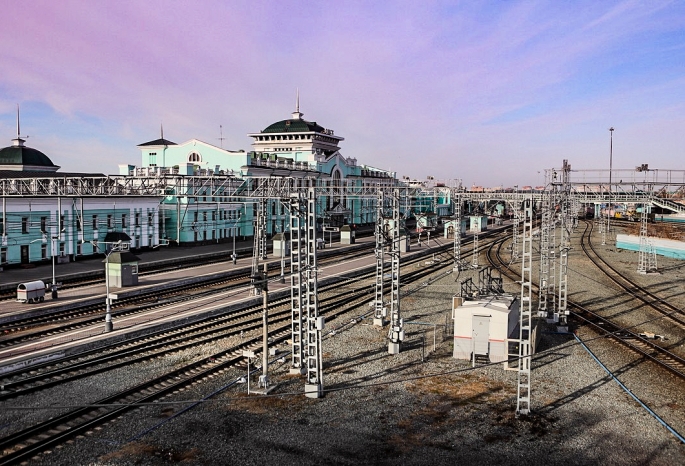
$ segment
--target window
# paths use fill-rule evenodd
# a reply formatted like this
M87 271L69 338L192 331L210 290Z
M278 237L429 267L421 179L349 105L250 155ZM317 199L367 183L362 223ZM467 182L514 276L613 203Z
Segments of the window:
M59 247L59 251L61 256L63 256L65 253L65 244L64 242L60 242Z
M82 217L77 217L77 223L76 221L77 231L82 231Z
M108 214L107 217L107 228L113 228L114 224L113 220L113 216L112 214Z
M148 212L148 226L153 226L153 214L152 212Z
M28 234L29 232L29 221L28 217L22 217L21 224L22 224L21 229L22 227L22 234Z
M188 162L201 162L201 157L199 153L193 152L188 157Z
M82 244L79 242L77 242L77 255L82 255Z
M216 211L212 211L212 221L215 221L216 219Z
M140 226L141 213L140 212L136 212L138 213L135 213L135 227Z
M98 228L98 223L97 225L98 218L97 220L97 215L92 215L92 228L93 230L97 230Z
M47 244L43 243L41 246L41 258L43 259L47 259Z
M59 220L58 231L64 231L65 225L65 216L63 215L61 215Z
M149 155L149 166L156 166L156 152L150 152Z
M128 228L127 227L127 218L126 214L122 214L121 221L122 219L122 229Z
M0 248L0 263L4 264L5 263L7 262L7 248L3 247L4 248Z
M0 234L4 234L4 218L0 218Z
M48 232L47 231L47 217L41 217L40 220L40 231L44 233Z

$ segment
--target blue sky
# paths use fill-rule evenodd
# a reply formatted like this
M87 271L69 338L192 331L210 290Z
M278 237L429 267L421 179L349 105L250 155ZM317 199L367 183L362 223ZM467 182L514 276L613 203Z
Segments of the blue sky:
M685 170L685 2L679 1L505 1L477 2L265 1L107 1L29 1L3 3L0 36L0 136L8 146L16 131L16 103L21 104L21 128L30 146L44 151L64 171L117 173L119 163L141 163L137 144L158 138L161 123L167 138L180 143L193 137L219 145L219 126L223 126L224 148L250 150L248 135L289 116L294 109L296 89L300 90L300 108L305 116L344 137L342 154L364 163L418 178L461 179L465 185L540 185L539 171L558 166L567 158L575 170L609 168L609 127L614 126L614 168L631 168L644 162L661 169Z

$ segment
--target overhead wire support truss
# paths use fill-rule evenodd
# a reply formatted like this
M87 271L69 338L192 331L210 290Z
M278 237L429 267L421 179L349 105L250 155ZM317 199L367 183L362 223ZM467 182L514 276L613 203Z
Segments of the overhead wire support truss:
M523 220L522 245L521 280L520 309L519 325L520 329L519 340L519 350L517 386L517 399L516 416L530 414L531 366L531 334L532 314L531 310L532 304L532 279L531 275L532 269L532 198L524 199Z
M306 224L306 206L304 193L300 191L291 194L290 201L290 237L291 241L290 252L291 272L290 277L291 299L291 311L292 315L291 326L291 364L290 373L302 375L307 371L304 363L305 349L303 342L306 337L303 324L303 300L304 296L303 269L307 266L303 262L303 258L306 258L306 249L307 243L301 240L306 239L306 232L302 232Z
M385 319L387 312L384 301L384 284L385 262L384 251L387 242L386 239L387 235L385 222L384 207L385 198L383 189L379 186L378 188L376 202L376 215L375 238L376 244L375 248L376 264L375 298L374 305L374 318L373 322L374 326L383 327L388 323Z
M389 354L398 354L401 349L401 344L404 339L403 321L400 310L400 233L401 227L400 222L401 192L399 188L394 188L392 196L392 225L390 238L391 248L391 278L390 315L390 326L388 334L389 341L388 350Z
M324 318L319 315L318 305L316 247L316 193L314 187L309 187L306 192L307 213L306 228L307 242L306 293L306 330L307 338L306 342L307 380L305 387L305 396L312 398L320 398L324 396L322 353L321 336L324 326Z
M570 247L570 237L572 226L571 204L570 193L569 177L571 166L564 159L562 171L562 183L560 197L560 208L561 232L559 256L559 275L558 298L558 305L559 321L562 326L566 326L569 313L567 306L568 274L568 254Z
M538 304L538 317L546 318L551 317L548 313L548 299L550 272L550 224L552 220L551 194L546 186L543 193L541 209L541 220L539 240L540 259L539 264L539 278L540 282Z
M454 210L455 216L453 228L454 244L454 264L453 271L460 271L463 267L461 260L461 234L462 212L462 200L460 194L455 194L454 198Z
M253 281L261 275L260 266L260 260L266 259L266 208L264 207L266 204L266 199L263 199L259 202L260 206L256 213L254 223L254 240L252 266L252 273ZM261 293L260 288L256 286L252 288L252 294L256 296Z

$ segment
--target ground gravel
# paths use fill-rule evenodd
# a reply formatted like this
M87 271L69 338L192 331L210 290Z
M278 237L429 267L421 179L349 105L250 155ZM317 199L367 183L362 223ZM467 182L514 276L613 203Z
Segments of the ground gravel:
M289 375L287 360L272 367L272 380L278 384L270 396L247 396L245 384L232 384L245 370L234 369L192 386L151 406L139 408L71 443L34 459L33 464L54 465L282 464L315 465L397 464L420 465L453 464L598 464L619 465L645 464L664 465L685 464L685 446L617 385L572 334L558 334L556 325L541 322L539 344L532 371L532 414L515 418L517 372L503 370L501 364L472 368L468 362L453 359L450 329L444 327L450 313L452 295L458 294L460 281L470 277L477 281L476 271L465 271L449 274L403 298L402 311L405 320L436 324L432 326L406 323L407 339L400 355L388 355L386 331L359 317L370 310L364 305L329 323L323 343L325 398L313 399L303 397L304 378ZM632 391L679 432L685 433L683 384L586 329L574 329L589 349ZM638 320L646 316L613 287L589 269L577 244L578 232L569 259L569 298ZM222 344L218 343L76 383L63 395L65 404L73 403L80 394L87 401L185 361L210 355ZM669 300L683 300L683 263L665 259L660 262L663 275L643 277L656 289L664 289ZM637 255L606 246L602 253L628 270L637 266ZM226 390L180 414L190 400L199 400L227 386ZM26 406L41 406L50 390L41 396L21 401ZM28 422L3 416L4 430ZM506 283L506 290L518 294L518 285ZM44 417L44 409L22 415ZM674 347L682 346L682 339L670 342Z

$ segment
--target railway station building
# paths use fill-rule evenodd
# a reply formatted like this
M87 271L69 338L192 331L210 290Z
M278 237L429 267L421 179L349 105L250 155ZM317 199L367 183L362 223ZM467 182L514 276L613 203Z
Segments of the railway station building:
M0 217L0 267L11 264L27 264L51 260L54 256L57 262L73 261L79 257L97 254L105 248L104 240L108 232L119 231L127 233L132 239L131 248L154 247L158 245L158 212L159 198L117 196L104 198L96 196L89 197L62 195L54 191L53 195L41 197L31 196L3 196ZM36 184L42 184L49 192L52 180L66 178L79 179L83 187L94 180L104 178L104 174L61 172L48 156L36 149L26 146L19 132L10 146L0 149L0 178L5 184L5 189L17 194L30 193Z
M46 155L36 149L28 147L19 135L19 121L17 121L17 136L9 147L0 149L0 177L11 196L3 196L0 218L0 266L50 261L54 255L58 261L74 261L80 257L102 253L106 234L121 231L131 236L131 249L151 248L167 244L204 244L252 237L254 232L253 220L259 207L255 199L235 197L247 177L280 177L313 178L319 186L375 186L390 187L411 185L397 179L396 173L362 164L355 158L342 156L340 145L344 138L314 121L305 120L298 104L290 117L269 125L262 130L248 135L252 140L251 150L228 150L193 138L179 144L165 138L162 131L160 138L139 144L140 165L120 164L118 176L95 173L65 173ZM374 224L377 216L376 199L348 197L342 189L339 195L317 196L317 218L319 228ZM98 195L98 183L109 182L130 186L146 184L150 179L172 176L188 181L187 188L177 184L176 191L154 196ZM406 217L436 213L440 216L451 214L450 189L430 190L430 195L411 197ZM270 199L266 206L268 236L286 231L289 221L287 206L278 199ZM35 191L35 186L56 183L52 180L65 178L79 184L78 195L61 192L44 197L27 195ZM203 180L220 179L224 190L211 192L202 190ZM15 195L25 191L26 197Z

